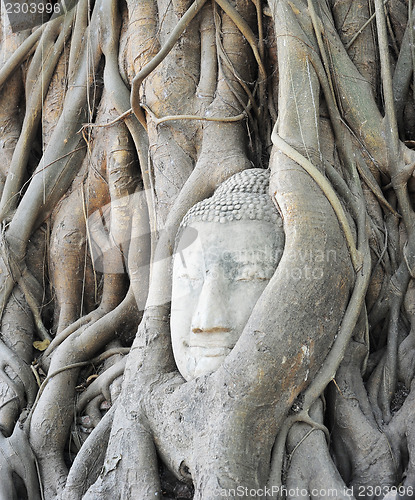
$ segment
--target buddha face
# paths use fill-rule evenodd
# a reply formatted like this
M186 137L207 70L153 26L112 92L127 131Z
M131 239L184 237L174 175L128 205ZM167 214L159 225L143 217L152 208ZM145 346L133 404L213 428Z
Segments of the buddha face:
M181 374L187 380L215 371L223 362L238 340L257 301L275 271L280 255L283 243L282 229L277 233L275 224L266 221L248 220L239 220L223 224L216 222L194 222L182 231L173 263L173 280L171 322L172 345L176 363ZM197 239L193 238L197 230ZM193 241L189 246L186 241Z

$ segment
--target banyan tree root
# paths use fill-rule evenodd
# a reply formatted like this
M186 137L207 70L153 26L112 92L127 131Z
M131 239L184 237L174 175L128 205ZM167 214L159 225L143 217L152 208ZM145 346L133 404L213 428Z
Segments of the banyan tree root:
M293 425L289 433L287 443L287 469L285 483L286 496L291 500L302 498L318 499L330 497L334 499L350 499L354 495L347 487L342 477L339 473L330 455L327 440L327 435L320 429L323 424L323 415L324 407L323 402L319 399L310 410L310 416L316 423L315 427L299 422ZM273 483L271 477L268 484L272 493Z
M336 465L347 485L356 492L364 492L375 485L386 488L396 485L397 479L397 461L386 429L378 426L373 413L363 381L361 372L362 366L362 361L366 354L366 348L361 342L351 341L346 358L343 361L336 375L335 381L330 388L329 407L334 421L332 429L333 451L336 458Z
M21 132L22 120L21 112L16 113L16 109L22 96L24 88L22 70L18 69L0 88L0 125L2 133L1 139L0 158L0 169L1 173L0 182L0 198L3 191L5 181L10 168L12 157ZM1 20L2 26L6 33L3 34L1 50L4 59L8 59L15 52L20 43L24 42L25 35L21 33L12 34L11 29L7 22L7 16L3 9L1 16ZM4 65L2 65L2 71L4 71Z
M1 320L0 340L2 347L2 373L0 385L1 398L0 407L0 428L5 436L10 436L23 409L32 406L37 391L35 378L30 368L33 358L33 343L36 339L36 331L31 309L28 304L24 293L20 286L16 285L5 307ZM43 227L32 237L28 250L27 260L36 280L41 281L44 277L45 231ZM38 299L40 304L48 299L46 295Z
M34 500L41 500L40 487L39 487L37 463L26 434L18 424L14 429L13 434L7 438L0 433L0 471L2 479L0 483L0 497L5 499L18 498L30 498Z
M414 464L415 450L414 427L414 409L415 401L413 387L415 382L412 382L408 396L399 410L392 418L385 430L390 442L392 450L395 455L397 464L397 472L401 474L405 472L400 494L404 498L408 498L413 495L415 484L415 469Z
M130 290L119 306L85 329L81 329L68 338L57 348L52 357L47 379L43 383L30 419L30 441L39 461L39 465L44 484L45 492L52 497L62 491L65 483L68 471L63 458L63 453L67 440L74 413L73 400L75 393L80 368L114 338L116 333L124 327L130 328L137 318L137 314L134 296ZM52 463L55 464L53 475L49 469Z
M80 146L80 139L76 133L85 119L85 114L87 95L83 90L84 81L88 81L88 73L93 74L96 70L101 56L96 41L92 41L90 57L84 57L71 82L65 100L66 105L40 163L37 168L26 191L15 212L8 228L5 240L5 245L12 261L18 262L22 273L27 272L22 261L26 253L28 241L33 232L50 214L54 206L68 188L79 169L81 159L85 152L85 147ZM15 189L20 190L19 175L13 181L10 176L10 181L13 185L3 192L3 208L7 210L16 202ZM9 276L2 290L2 304L6 303L13 287L13 277ZM68 36L69 30L63 28L56 44L61 43L62 37ZM97 25L97 14L91 18L91 26ZM64 23L70 23L72 13L65 17ZM40 286L34 281L29 285L35 289ZM29 286L27 300L34 293ZM37 81L42 80L41 75L34 75ZM53 23L48 28L48 32L56 25ZM13 184L15 180L19 181L17 187ZM87 50L85 40L83 51ZM54 59L50 58L49 63L53 63ZM13 227L15 222L20 228ZM22 223L16 223L20 217ZM44 200L43 192L47 193Z
M98 295L96 273L119 275L121 280L126 271L131 227L133 196L138 184L138 175L132 142L125 125L119 124L108 129L97 129L96 137L90 137L92 145L83 163L81 173L75 181L69 196L60 203L56 210L51 240L51 259L52 281L57 297L57 304L60 311L56 329L58 335L77 320L84 312L89 313L88 306L93 306L98 297L89 297L85 290L94 288L88 277L95 275L95 294ZM110 120L112 115L108 94L104 93L97 117L98 121ZM92 314L98 318L98 313L105 314L105 304L101 303L100 309Z
M69 195L61 201L53 217L53 225L51 237L50 262L52 285L56 294L55 328L58 336L62 330L74 323L84 312L88 312L87 303L93 304L97 297L89 297L85 292L85 288L92 283L83 283L89 278L88 269L91 265L88 254L87 236L88 226L88 215L99 209L109 201L108 185L105 181L105 170L103 166L104 161L102 153L98 153L99 149L94 148L90 156L84 161L85 165L92 166L85 180L85 174L76 179ZM102 142L98 139L98 145Z
M0 429L4 436L11 436L16 422L22 410L28 405L33 404L36 391L36 383L29 367L32 361L34 329L32 317L22 291L16 286L4 311L1 323L1 348L2 354L0 384Z
M104 274L102 296L100 306L87 317L79 322L79 330L69 326L78 314L82 305L76 292L76 288L65 285L61 286L62 292L58 298L62 308L69 305L70 316L62 309L58 329L62 332L51 345L45 354L50 358L49 376L53 377L53 384L47 385L40 396L31 421L31 428L37 428L38 419L43 420L42 412L47 408L53 422L53 414L64 405L69 404L68 412L62 415L57 426L52 424L50 432L55 436L51 451L49 442L45 443L35 434L32 438L32 443L37 453L41 471L46 470L54 459L59 465L53 478L46 478L44 486L48 494L55 495L63 488L67 472L62 455L73 414L72 401L79 371L76 366L65 371L59 371L68 364L76 365L83 362L103 347L113 337L115 330L119 330L125 314L129 321L136 319L133 293L128 294L120 313L115 309L115 319L110 315L125 294L126 272L129 268L127 257L134 261L133 248L129 241L133 224L131 220L138 220L132 214L132 196L136 189L138 176L134 169L136 162L129 138L123 124L98 132L98 136L104 139L106 168L104 174L108 179L108 188L92 169L87 179L92 179L95 174L95 183L85 183L88 187L87 205L81 205L81 211L74 220L73 212L78 206L76 196L84 187L82 181L72 196L74 200L74 210L68 213L64 203L60 208L63 217L74 221L74 229L84 231L84 236L79 239L80 245L84 243L85 235L95 239L103 252L100 260L96 259L95 264ZM108 189L110 205L110 216L106 221L107 225L101 235L99 227L92 227L91 220L84 220L92 211L102 209L103 200L96 191L97 179L104 190ZM101 401L94 399L90 403L89 410L96 425L100 416L97 405ZM57 251L53 254L55 266L65 251L59 238ZM75 237L67 223L63 231L71 238ZM85 159L87 165L94 161L94 155ZM95 144L94 151L100 151L99 141ZM70 241L66 251L72 252L73 247ZM67 299L69 293L73 294L74 303ZM117 369L114 377L121 375L122 370ZM73 268L70 261L65 261L69 269ZM107 390L104 384L102 389L106 396ZM101 152L96 157L102 161ZM77 280L72 274L68 279ZM97 343L97 331L101 335ZM56 286L61 276L59 271ZM92 250L92 241L88 242ZM68 323L68 328L63 329Z
M106 368L105 371L96 378L81 395L78 399L76 409L78 414L81 414L84 408L93 400L97 397L102 395L102 400L99 401L101 402L105 400L111 403L115 402L116 396L110 392L112 392L112 385L117 378L122 376L125 368L126 358L124 357L110 367Z
M106 451L116 406L113 406L106 414L85 441L80 451L77 455L71 467L66 484L61 496L62 500L80 500L86 492L91 484L93 484L97 478L103 465Z
M90 234L100 244L100 237L108 240L101 245L102 255L101 264L104 275L104 282L101 303L98 309L79 322L79 330L69 327L56 337L45 354L50 358L49 375L66 366L70 361L72 365L82 362L107 343L114 334L114 329L120 330L124 315L129 324L136 319L134 299L131 291L120 305L121 311L114 310L114 318L111 312L123 296L125 281L125 274L127 270L132 273L132 283L134 283L133 273L140 277L140 292L146 294L146 280L140 267L144 268L148 262L145 241L149 238L148 229L144 229L146 218L143 213L137 213L133 216L136 209L145 210L141 202L133 209L134 195L137 185L137 173L133 170L136 164L134 155L129 147L130 141L121 125L104 133L108 144L106 157L109 192L111 201L110 216L107 220L109 234L99 234L99 227L91 228ZM43 412L46 407L51 414L63 405L69 404L71 408L61 419L58 426L51 431L55 439L50 451L50 443L42 443L35 434L32 440L33 445L38 455L41 470L46 470L50 463L50 454L63 466L57 469L56 477L49 482L45 482L45 490L52 495L56 494L65 482L66 473L62 459L62 453L66 442L73 411L72 400L79 371L75 366L69 370L61 372L55 376L50 390L47 385L40 398L32 419L31 428L36 428L38 418L43 419ZM100 418L99 405L104 399L113 400L108 395L108 388L101 384L102 397L98 395L92 396L88 408L93 425L97 425ZM102 377L108 377L108 384L123 373L123 365L98 378L84 398L89 399L88 395L102 381ZM136 228L140 237L134 238ZM53 483L60 485L57 490ZM142 222L137 229L137 221ZM99 331L99 340L95 337Z

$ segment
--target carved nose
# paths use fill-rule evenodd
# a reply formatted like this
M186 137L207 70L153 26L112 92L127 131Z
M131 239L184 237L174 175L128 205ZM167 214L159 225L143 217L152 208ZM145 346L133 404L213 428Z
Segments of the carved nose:
M198 304L193 316L192 323L192 329L193 333L214 333L227 332L231 331L226 304L226 284L221 280L207 278L204 283L199 297Z

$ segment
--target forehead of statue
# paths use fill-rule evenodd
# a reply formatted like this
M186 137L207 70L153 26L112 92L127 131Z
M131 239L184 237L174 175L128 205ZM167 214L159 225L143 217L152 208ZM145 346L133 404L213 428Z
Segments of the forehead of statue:
M263 262L272 265L277 258L276 253L278 246L278 236L273 223L254 220L241 220L224 223L212 222L194 222L182 229L176 250L175 263L179 254L181 256L178 263L182 263L185 256L193 262L198 259L206 263L213 260L220 261L244 262L248 261Z

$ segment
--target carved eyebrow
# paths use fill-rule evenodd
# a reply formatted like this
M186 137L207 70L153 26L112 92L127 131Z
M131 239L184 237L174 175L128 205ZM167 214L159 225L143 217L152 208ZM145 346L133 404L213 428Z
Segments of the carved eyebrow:
M275 270L275 266L261 264L260 266L256 263L250 268L251 263L247 263L249 264L238 265L237 268L232 271L229 271L228 274L234 274L233 278L238 280L238 275L242 275L245 270L251 270L252 278L262 280L270 279L273 274Z
M255 266L266 267L273 268L277 266L273 264L274 261L268 258L265 258L259 261L257 260L254 261L252 260L233 260L233 261L238 267L239 269L240 267Z
M183 268L185 269L181 269L180 272L176 273L175 276L177 278L184 278L192 280L199 279L203 278L203 273L193 273L187 268Z

